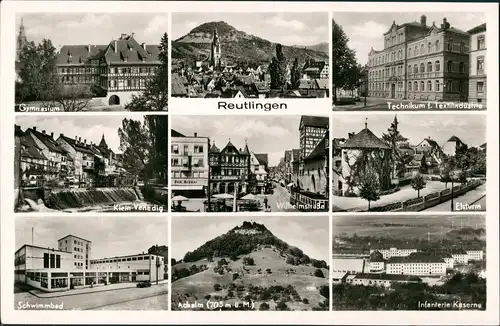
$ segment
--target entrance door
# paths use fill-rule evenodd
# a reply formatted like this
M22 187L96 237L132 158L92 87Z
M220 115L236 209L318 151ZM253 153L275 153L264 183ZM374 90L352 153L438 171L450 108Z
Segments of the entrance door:
M395 98L396 89L396 85L394 84L395 83L391 84L391 98Z
M116 95L112 95L109 99L109 105L119 105L120 103L120 98Z

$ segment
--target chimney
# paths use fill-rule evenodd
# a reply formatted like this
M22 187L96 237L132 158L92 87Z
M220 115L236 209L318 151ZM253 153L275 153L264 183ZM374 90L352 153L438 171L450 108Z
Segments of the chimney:
M77 136L75 136L75 142L79 141L78 140Z
M426 27L426 16L424 15L422 15L420 21L421 25L424 27Z
M36 127L34 126L31 128L35 131L36 131Z
M51 138L54 138L54 134L55 133L51 132Z
M123 33L122 32L120 39L124 40L124 38L125 40L127 35Z
M60 137L64 137L64 134L62 133L60 133Z
M146 43L142 42L144 43L141 43L142 48L145 50L146 50Z
M86 144L86 139L84 139L84 144Z
M42 134L46 135L44 134L46 134L46 130L42 130Z
M445 18L447 17L443 18L443 24L441 26L442 29L446 29L450 26L449 25L447 21L447 18Z
M114 52L117 53L117 40L114 40Z
M91 46L89 43L88 47L88 51L90 54L91 50Z
M81 137L79 137L78 140L81 144Z
M135 34L136 33L131 33L131 36L129 37L133 38Z
M195 137L197 137L197 133L195 131L194 136Z

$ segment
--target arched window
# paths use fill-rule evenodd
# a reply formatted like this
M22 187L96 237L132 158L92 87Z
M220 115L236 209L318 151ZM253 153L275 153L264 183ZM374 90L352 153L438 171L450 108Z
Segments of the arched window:
M418 53L418 48L416 45L414 48L415 57L416 56L420 53Z
M460 62L459 65L459 71L460 73L464 73L465 69L465 65L464 62Z
M421 73L425 72L425 67L424 63L421 63L420 66L420 71Z
M420 53L421 55L425 53L424 44L422 43L420 47Z
M428 44L428 53L431 53L432 51L432 44L430 41Z
M425 91L425 85L424 81L421 81L420 84L420 89L421 91Z
M432 72L432 62L429 61L427 64L427 70L428 72Z
M413 71L414 69L414 73L418 73L418 67L415 63L413 69L414 67Z
M411 64L410 66L409 64L407 68L408 74L412 74Z
M435 91L438 92L440 91L440 84L439 80L436 80L435 83Z
M462 41L460 44L460 53L464 53L465 51L465 45Z
M430 91L428 92L432 91L432 83L433 82L429 81L427 83L427 91Z
M449 51L453 51L453 41L454 40L450 39L447 44L447 50Z
M436 72L440 71L440 62L438 59L435 63L435 70Z
M408 90L411 91L412 89L412 82L408 82Z
M453 63L451 60L447 62L447 70L448 72L452 72L453 70Z
M412 50L410 46L408 49L408 57L411 57L412 55Z
M416 80L414 83L414 91L418 91L418 83Z
M435 51L439 51L440 49L440 44L439 40L436 40L435 45Z

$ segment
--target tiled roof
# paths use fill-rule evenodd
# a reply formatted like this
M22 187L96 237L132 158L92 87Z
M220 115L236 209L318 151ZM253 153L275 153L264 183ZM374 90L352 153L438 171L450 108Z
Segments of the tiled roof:
M367 127L360 131L360 132L349 139L340 147L345 148L359 148L380 149L390 149L390 147L371 132Z
M99 55L103 55L105 48L106 50L106 45L64 45L60 50L57 56L57 64L61 65L72 64L80 64L87 63L92 58L98 59Z
M171 129L171 137L184 137L186 136L177 131L173 129Z
M413 252L415 253L411 253L409 256L403 257L393 257L389 258L388 263L388 264L393 263L444 263L444 262L443 258L438 255L420 252Z
M232 141L228 141L227 145L225 146L223 150L224 150L229 147L231 147L235 149L236 153L240 154L239 153L239 150L230 142Z
M267 153L265 154L254 154L257 159L261 165L266 165L267 167L268 163L268 155Z
M38 159L47 160L47 159L35 142L30 134L27 134L21 138L21 144L26 148L21 150L21 156L24 157L28 157Z
M317 158L325 157L327 155L326 152L326 145L327 133L317 145L314 149L305 159L305 160L309 160Z
M46 134L44 134L32 128L30 128L26 131L30 132L38 138L49 150L54 152L65 153L65 151L59 147L57 143L55 141L50 135Z
M486 31L486 23L484 23L482 24L477 26L473 28L468 31L469 34L474 34L479 33L485 31Z
M461 144L459 145L465 144L456 136L452 136L448 141L449 142L453 142Z
M215 143L211 146L210 151L210 153L220 153L220 152L219 148L215 145Z
M68 136L61 135L60 137L63 139L71 146L77 151L86 153L93 154L93 152L83 144L76 141L75 139L67 137Z
M250 155L250 150L249 152L248 146L246 143L245 146L242 152L242 154Z
M301 123L305 126L328 128L329 128L329 119L328 117L314 116L310 116L304 115L302 116L301 117Z

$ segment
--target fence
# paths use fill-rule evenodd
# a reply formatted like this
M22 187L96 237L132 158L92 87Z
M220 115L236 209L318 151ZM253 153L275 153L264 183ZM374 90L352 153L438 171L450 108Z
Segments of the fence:
M445 189L445 190L429 194L423 197L410 199L402 202L398 202L370 209L370 211L379 212L411 211L421 211L452 199L452 192L450 188ZM453 187L453 198L460 196L471 190L485 183L483 180L472 180L465 184L459 185Z
M303 211L328 211L329 206L328 205L328 200L324 198L313 198L312 196L308 196L295 191L292 191L290 195L290 203L295 206L298 210Z

